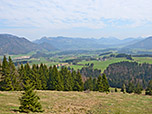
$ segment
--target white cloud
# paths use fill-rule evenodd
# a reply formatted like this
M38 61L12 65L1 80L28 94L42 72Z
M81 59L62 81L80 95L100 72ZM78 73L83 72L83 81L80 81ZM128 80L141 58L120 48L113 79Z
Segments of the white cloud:
M35 27L39 29L39 30L44 29L48 29L46 30L53 29L67 29L80 27L84 28L97 29L103 29L107 27L109 23L114 27L118 28L125 27L129 28L134 28L140 26L144 26L144 24L148 23L152 23L152 0L0 0L0 25L14 27ZM121 20L125 21L130 21L133 23L128 23L122 25L118 23L118 24L113 21L114 20ZM106 23L103 19L111 20ZM1 20L5 20L2 24Z
M126 19L134 21L134 26L138 26L138 25L142 24L143 21L152 21L152 4L151 0L83 0L43 0L1 0L0 3L0 19L6 19L10 22L8 24L13 26L34 26L38 27L55 28L59 28L80 27L99 28L103 28L105 25L101 18L110 19Z

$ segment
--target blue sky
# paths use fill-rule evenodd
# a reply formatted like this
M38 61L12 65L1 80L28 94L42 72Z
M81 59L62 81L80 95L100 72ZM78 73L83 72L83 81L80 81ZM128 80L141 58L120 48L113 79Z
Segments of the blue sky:
M33 40L38 39L44 36L60 36L77 37L81 37L85 38L87 37L92 38L111 37L111 36L120 38L121 39L129 37L140 37L138 36L146 37L152 35L152 0L0 0L0 33L8 33L28 38L29 40Z

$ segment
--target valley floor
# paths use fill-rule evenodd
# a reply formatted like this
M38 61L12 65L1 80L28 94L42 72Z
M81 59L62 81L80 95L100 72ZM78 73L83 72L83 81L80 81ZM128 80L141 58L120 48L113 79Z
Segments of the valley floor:
M132 94L127 94L119 93L121 92L115 93L116 92L105 94L107 93L93 92L72 92L52 91L44 91L39 90L37 93L41 99L40 101L45 111L42 113L47 114L97 114L152 114L152 96L145 96L144 94L140 95ZM21 92L11 91L5 92L7 91L0 91L0 113L3 114L19 113L18 110L19 104L20 104L18 99L21 95Z

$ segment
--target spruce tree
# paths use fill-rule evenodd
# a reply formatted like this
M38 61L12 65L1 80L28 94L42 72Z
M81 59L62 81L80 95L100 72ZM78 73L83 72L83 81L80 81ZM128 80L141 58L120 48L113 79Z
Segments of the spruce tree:
M26 80L30 80L29 79L26 75L26 72L24 67L22 63L21 65L18 69L19 77L20 75L21 88L24 89L24 86L22 85L24 85Z
M133 93L134 91L134 86L132 82L128 82L130 83L126 86L126 92L129 93Z
M11 75L10 74L10 69L6 56L4 56L2 64L2 74L1 83L1 87L0 85L1 90L7 91L12 90L14 90L12 83Z
M97 79L95 77L93 80L93 91L96 91L97 89Z
M42 110L43 112L42 107L39 101L37 101L41 99L36 95L36 92L34 92L34 87L32 83L31 84L30 80L26 80L26 81L24 85L25 90L23 94L22 92L22 96L20 99L19 97L20 103L19 111L22 112L27 112L25 113L34 112L42 112Z
M2 65L0 60L0 89L1 91L2 79Z
M97 91L102 92L104 92L103 83L102 82L102 78L100 74L97 80Z
M124 83L121 88L121 92L125 93L125 88L126 88Z
M74 83L76 79L76 72L73 68L72 70L71 76L72 78L72 84L71 82L72 86L72 90L74 90Z
M42 86L41 82L42 80L41 81L40 76L36 65L34 64L33 63L32 68L33 79L32 79L34 83L36 89L38 90L42 90L43 89Z
M103 90L105 92L109 92L109 85L105 74L103 74L102 77Z
M39 72L41 83L43 90L46 90L47 88L47 83L49 79L49 74L47 66L42 64L42 62L39 69Z
M50 73L49 74L50 80L49 78L49 82L48 86L49 84L49 89L52 90L56 90L60 91L64 89L63 82L61 79L61 76L57 69L58 68L54 65Z
M142 87L139 82L138 82L135 88L134 93L139 94L143 93L142 92Z
M88 78L86 82L85 80L84 86L84 90L88 90L92 91L93 89L93 81L91 77L89 77L89 80Z
M20 84L19 80L20 82L20 78L18 73L12 60L10 56L9 55L8 63L10 71L9 78L10 76L12 87L13 85L13 89L11 90L21 90Z
M150 80L146 89L146 90L145 94L148 95L152 95L152 80Z
M27 63L26 65L25 63L24 69L26 74L24 78L24 80L31 80L33 77L31 73L32 73L29 63Z
M83 91L84 89L84 83L83 85L82 77L79 70L78 70L76 75L76 79L74 81L74 89L72 90L77 91Z
M72 89L72 85L73 85L71 81L72 81L72 79L71 72L66 68L68 67L62 67L61 70L61 72L60 72L63 79L64 91L71 91Z

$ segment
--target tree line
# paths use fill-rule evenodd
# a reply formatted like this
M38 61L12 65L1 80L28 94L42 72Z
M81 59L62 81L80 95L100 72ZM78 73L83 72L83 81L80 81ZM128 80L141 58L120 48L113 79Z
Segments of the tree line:
M136 62L132 62L124 61L125 62L120 62L112 64L110 64L104 72L107 75L108 81L111 87L116 87L121 88L123 84L127 85L130 82L134 83L136 86L139 82L140 84L141 85L143 89L147 89L146 88L149 82L149 80L152 80L152 64L145 63L141 64L140 64Z
M142 85L138 82L137 84L134 83L130 81L131 82L127 82L129 83L125 85L124 83L121 88L121 92L126 93L124 92L130 93L141 94L143 89ZM145 94L148 95L152 95L152 80L150 80L145 90Z
M16 91L25 90L25 86L27 81L33 85L35 89L40 90L48 90L67 91L82 91L87 89L91 90L104 92L105 91L109 91L109 85L105 74L104 74L101 76L100 74L98 78L90 79L88 79L88 80L84 82L82 79L82 77L80 71L70 70L69 71L67 67L62 67L59 71L55 65L53 66L48 67L44 64L36 65L37 64L33 64L31 67L28 63L24 65L22 64L16 68L10 56L8 59L8 61L5 55L2 62L0 62L0 90L5 91ZM91 82L91 83L89 82L90 80ZM94 89L91 88L93 87Z

